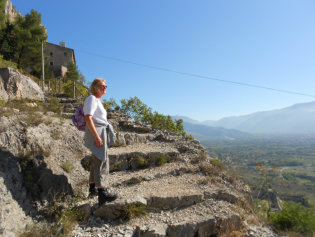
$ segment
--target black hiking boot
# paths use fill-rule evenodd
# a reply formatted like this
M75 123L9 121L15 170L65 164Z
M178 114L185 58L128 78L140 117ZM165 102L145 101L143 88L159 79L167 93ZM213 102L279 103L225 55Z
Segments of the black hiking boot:
M89 193L88 197L91 198L97 195L97 190L95 186L95 183L91 183L93 184L90 184Z
M117 197L117 195L108 193L108 191L104 188L99 188L98 191L98 196L99 206L103 205L105 202L109 202L114 201Z

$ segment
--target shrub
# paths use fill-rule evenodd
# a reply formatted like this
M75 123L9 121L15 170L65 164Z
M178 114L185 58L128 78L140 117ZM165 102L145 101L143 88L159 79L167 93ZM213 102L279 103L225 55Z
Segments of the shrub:
M112 167L113 171L118 171L121 163L120 161L117 161L113 163Z
M283 208L280 212L271 213L270 217L270 221L277 227L281 230L286 231L295 231L306 235L312 236L312 232L315 231L315 215L314 208L309 208L303 207L300 203L296 204L292 202L285 202Z
M215 158L210 161L210 162L214 167L220 169L218 170L223 170L225 168L223 164L218 158Z
M47 109L50 111L60 114L62 110L60 105L59 104L59 100L56 98L50 98L48 102Z
M157 166L161 166L166 163L167 163L167 159L165 155L163 154L160 155L155 158L155 165Z
M9 61L5 60L1 54L0 57L0 67L9 67L17 69L17 63L16 63Z
M84 221L84 217L78 208L72 207L64 208L57 203L52 201L48 210L46 210L48 215L50 215L53 219L53 223L49 224L41 222L34 223L26 228L24 232L19 235L21 237L26 237L57 236L70 236L72 231L74 227L78 221Z
M143 169L149 167L149 162L146 158L142 157L138 157L137 160L137 164L139 168Z
M152 108L151 108L146 105L137 97L132 97L127 100L125 99L121 100L121 111L125 113L130 116L134 120L148 123L152 125L152 127L162 130L167 130L181 136L186 137L189 139L195 139L191 135L187 135L184 130L183 121L182 119L176 120L174 121L170 115L164 115L157 112L152 112Z
M114 98L111 97L109 100L109 101L105 99L104 98L103 105L106 110L119 110L120 108L116 102Z
M190 140L194 140L195 138L191 135L186 135L186 137Z
M146 206L142 204L138 204L132 203L131 204L127 204L124 209L124 211L123 218L130 219L140 216L145 215L146 213Z

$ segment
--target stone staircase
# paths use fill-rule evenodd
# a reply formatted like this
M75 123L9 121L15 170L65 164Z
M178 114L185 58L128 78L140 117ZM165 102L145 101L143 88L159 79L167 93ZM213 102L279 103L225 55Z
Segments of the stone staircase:
M65 94L56 94L46 93L45 96L45 103L49 103L49 100L52 98L56 98L59 102L59 104L62 109L62 110L61 114L66 117L70 117L72 115L76 108L83 104L84 100L84 98L82 97L72 98Z
M89 217L87 223L80 223L73 232L73 236L176 236L180 237L191 236L222 236L236 232L248 234L247 220L243 217L251 215L251 199L250 190L238 180L233 178L226 169L214 171L217 167L210 165L212 159L198 141L182 138L171 133L154 129L148 125L137 123L116 112L109 112L108 117L118 132L118 145L109 150L110 166L110 171L108 186L111 192L118 194L119 198L114 201L101 206L97 206L97 198L81 202L81 207ZM208 165L214 172L204 172L202 167Z

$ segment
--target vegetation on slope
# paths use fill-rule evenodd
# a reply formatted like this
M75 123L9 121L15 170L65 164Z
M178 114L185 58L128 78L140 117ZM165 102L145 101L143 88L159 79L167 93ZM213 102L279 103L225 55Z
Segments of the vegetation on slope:
M253 191L253 195L256 200L256 210L264 219L272 224L280 232L289 232L296 233L296 236L312 236L311 233L315 231L315 171L315 139L311 137L295 137L267 138L260 138L248 140L220 141L203 142L212 156L217 156L229 167L238 171L240 177L250 186ZM285 200L282 211L276 211L271 208L269 195L267 195L269 190L279 195L282 200Z
M103 104L106 109L119 110L124 113L128 115L136 121L147 123L151 125L155 128L162 130L166 130L174 133L178 135L186 137L190 139L195 139L190 135L185 132L182 118L174 121L170 115L164 115L157 112L156 111L152 112L152 108L149 107L145 104L137 97L131 97L128 99L123 99L120 101L121 105L120 107L112 97L108 100L104 100Z

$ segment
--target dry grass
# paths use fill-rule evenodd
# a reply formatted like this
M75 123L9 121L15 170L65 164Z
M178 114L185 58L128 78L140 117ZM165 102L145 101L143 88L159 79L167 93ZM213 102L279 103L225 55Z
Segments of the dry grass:
M202 162L206 160L207 156L207 152L204 150L202 150L198 155L192 158L190 162L192 163L190 164L197 164Z
M51 219L51 223L49 224L45 222L40 222L34 223L26 228L24 232L19 234L20 237L31 237L36 236L34 237L51 236L72 236L72 231L78 221L85 221L87 217L80 210L80 208L76 207L77 200L74 198L70 200L66 203L62 203L59 198L53 200L45 210L46 215Z
M198 180L198 184L202 185L206 185L210 183L214 183L215 182L215 178L213 177L206 176L206 177L201 178Z
M136 204L132 203L125 206L123 215L122 217L126 219L131 219L137 217L142 216L146 214L146 210L147 208L145 205L141 204Z
M121 163L120 161L117 161L113 163L112 167L113 171L118 171Z
M74 168L72 163L70 162L72 161L67 160L69 161L66 161L61 164L61 168L67 172L70 173L73 171L73 167Z
M8 117L10 117L14 115L14 111L11 109L9 109L5 107L0 107L0 112L1 116Z
M52 131L50 135L54 140L59 140L61 138L61 134L60 130L55 129L55 130Z
M138 184L144 181L144 178L142 177L133 177L123 182L123 184L128 185L126 186L130 186Z
M238 175L237 171L233 170L228 170L227 174L227 178L228 180L231 184L235 184L236 183L238 179Z

